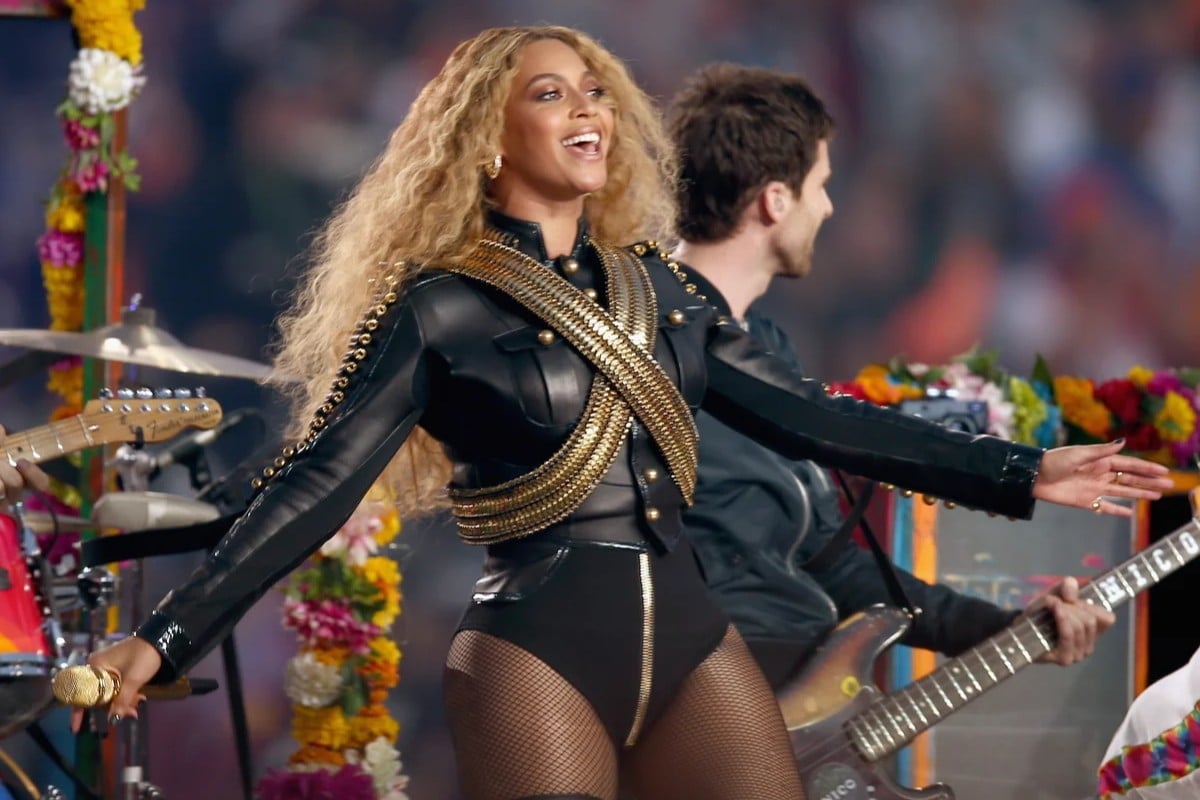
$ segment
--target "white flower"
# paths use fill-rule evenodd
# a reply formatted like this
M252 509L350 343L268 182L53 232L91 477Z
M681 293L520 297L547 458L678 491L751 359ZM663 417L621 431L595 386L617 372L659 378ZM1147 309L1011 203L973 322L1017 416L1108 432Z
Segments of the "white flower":
M377 552L378 544L374 536L384 526L378 516L355 515L348 520L339 531L321 547L321 553L328 557L343 558L352 566L363 566L368 558Z
M285 694L296 704L310 708L321 708L331 705L340 698L343 688L342 678L339 669L316 660L312 653L307 652L289 659L284 672L284 684Z
M85 48L80 50L69 69L68 86L70 99L86 114L106 113L118 110L129 104L146 82L140 70L112 52L94 48Z
M399 753L393 745L384 737L379 737L365 747L361 756L355 751L346 751L345 757L348 762L359 764L371 777L380 800L409 800L405 791L409 778L401 773L402 765Z

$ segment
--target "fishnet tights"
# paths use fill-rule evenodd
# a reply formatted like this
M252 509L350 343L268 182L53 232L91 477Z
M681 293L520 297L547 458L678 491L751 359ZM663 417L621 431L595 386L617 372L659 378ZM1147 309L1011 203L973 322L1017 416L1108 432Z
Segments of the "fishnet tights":
M460 787L465 800L510 800L558 794L573 794L611 800L616 796L617 764L614 747L588 701L553 669L521 647L481 632L469 630L456 634L447 659L445 678L445 701L458 764Z
M510 800L560 794L616 800L618 759L613 745L587 700L544 662L514 644L478 631L462 631L456 636L446 663L446 706L459 766L461 789L466 800ZM621 752L622 797L644 800L805 800L778 704L739 634L731 627L720 645L687 679L663 715L643 732L636 747Z
M718 648L689 676L663 715L643 734L635 748L625 754L623 768L633 794L640 800L804 800L804 794L778 703L740 635L731 626Z

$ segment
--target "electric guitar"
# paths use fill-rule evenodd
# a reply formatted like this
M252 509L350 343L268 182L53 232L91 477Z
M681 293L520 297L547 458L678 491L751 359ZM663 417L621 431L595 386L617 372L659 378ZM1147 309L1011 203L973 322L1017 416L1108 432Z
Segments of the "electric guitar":
M943 664L932 673L887 696L869 681L875 659L905 633L911 622L901 609L879 606L852 616L837 627L802 672L779 692L779 699L808 800L954 800L952 788L940 783L919 790L898 786L877 763L902 748L924 731L1053 649L1057 633L1050 612L1019 617L1010 627ZM1080 599L1112 610L1200 555L1200 514L1196 518L1148 548L1081 587Z
M194 396L190 390L144 389L132 390L122 389L113 396L89 401L79 415L6 436L0 443L0 458L15 466L20 458L38 464L85 448L120 442L157 442L169 439L188 428L211 429L222 419L222 410L217 400L204 396Z

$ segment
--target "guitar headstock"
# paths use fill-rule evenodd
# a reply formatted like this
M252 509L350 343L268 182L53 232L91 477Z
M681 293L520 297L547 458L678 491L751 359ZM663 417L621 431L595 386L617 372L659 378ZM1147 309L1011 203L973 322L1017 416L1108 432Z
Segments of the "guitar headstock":
M105 390L99 399L88 402L79 417L90 442L95 445L117 442L159 442L172 438L187 428L211 429L221 421L223 410L217 401L206 396L203 389L140 389Z

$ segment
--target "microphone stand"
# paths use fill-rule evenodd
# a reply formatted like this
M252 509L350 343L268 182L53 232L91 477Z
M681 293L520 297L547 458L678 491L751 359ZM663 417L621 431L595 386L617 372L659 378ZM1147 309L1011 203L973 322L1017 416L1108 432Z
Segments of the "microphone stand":
M163 797L162 791L146 780L145 766L148 762L148 707L142 706L137 719L127 720L120 727L123 757L118 779L118 797L122 800L155 800ZM126 491L147 491L154 466L153 458L146 454L139 441L133 445L122 445L116 453L114 464L120 486ZM145 588L143 560L139 558L131 561L123 568L130 619L136 621L144 618L145 604Z

